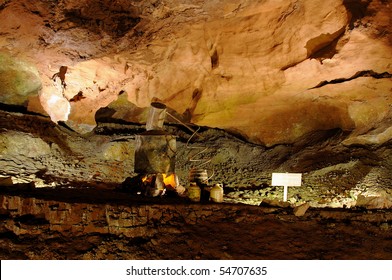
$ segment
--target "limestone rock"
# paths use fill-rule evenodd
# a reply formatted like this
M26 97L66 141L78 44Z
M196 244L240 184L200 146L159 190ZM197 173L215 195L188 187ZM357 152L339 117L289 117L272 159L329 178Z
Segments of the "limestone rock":
M135 150L134 148L134 144L127 141L124 141L120 142L114 142L104 145L103 150L103 157L105 160L126 161L133 159Z
M297 206L293 209L293 212L295 216L300 217L304 215L305 215L306 212L309 208L310 207L309 203L304 203L304 204Z
M22 104L26 100L25 96L37 90L40 80L42 84L40 95L41 105L53 121L66 121L69 126L83 134L95 128L98 109L107 107L123 93L121 108L111 112L114 118L142 122L144 111L153 100L160 100L184 119L199 125L223 128L242 135L253 142L270 146L293 143L312 132L339 129L353 134L344 142L348 145L367 143L379 145L390 140L390 100L392 53L391 49L390 18L392 6L387 1L375 0L358 2L337 0L319 1L242 1L238 0L218 1L201 0L191 4L184 0L158 2L154 0L129 3L125 0L92 2L87 0L67 1L62 5L49 5L42 1L21 0L4 2L0 9L0 51L15 55L21 53L38 68L38 82L35 74L27 77L32 82L17 90L21 98L7 91L0 101ZM58 82L51 79L61 66L67 66L69 70L65 76L66 87L62 89ZM12 76L16 79L17 74L7 67L0 80ZM18 72L23 81L29 72ZM41 106L30 104L29 109Z
M146 121L149 108L142 108L138 107L128 100L128 94L125 92L120 92L117 99L113 101L107 106L100 109L96 112L95 117L96 122L107 122L115 120L115 121L124 120L129 122L138 123L145 123Z
M13 182L11 177L4 177L0 176L0 186L7 187L12 186L13 184Z
M33 95L37 95L41 87L41 81L37 70L34 65L24 60L20 59L0 50L0 102L13 105L26 105L28 101L29 96Z
M35 137L30 134L18 132L11 132L7 133L0 133L0 151L2 155L22 155L31 158L49 154L51 152L49 145L40 138Z
M288 202L281 201L277 200L263 199L263 200L260 205L261 206L273 207L286 208L291 206L292 205Z
M388 209L392 208L392 200L391 196L387 196L385 193L378 196L370 196L358 195L357 201L356 204L357 207L363 207L369 209Z

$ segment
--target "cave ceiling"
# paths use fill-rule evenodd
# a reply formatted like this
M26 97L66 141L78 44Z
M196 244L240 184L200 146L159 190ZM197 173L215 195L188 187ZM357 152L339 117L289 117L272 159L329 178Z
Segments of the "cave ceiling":
M349 133L345 145L368 144L382 144L392 139L392 78L391 0L331 0L325 1L287 0L213 0L135 1L85 0L0 0L0 103L25 107L30 111L50 116L53 122L65 122L69 127L82 134L93 130L99 120L108 119L143 123L151 101L160 100L181 120L203 126L216 127L242 135L252 142L269 146L285 143L294 143L309 133L338 129Z

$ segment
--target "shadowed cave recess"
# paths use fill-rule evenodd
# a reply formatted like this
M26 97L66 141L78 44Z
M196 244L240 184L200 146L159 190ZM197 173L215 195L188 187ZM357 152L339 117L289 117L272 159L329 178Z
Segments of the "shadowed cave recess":
M0 259L392 259L392 69L391 20L392 2L388 0L330 0L326 1L286 0L243 1L237 0L114 1L104 0L0 0ZM286 200L283 187L272 182L272 173L301 175L301 186L289 186ZM201 192L198 200L194 182Z

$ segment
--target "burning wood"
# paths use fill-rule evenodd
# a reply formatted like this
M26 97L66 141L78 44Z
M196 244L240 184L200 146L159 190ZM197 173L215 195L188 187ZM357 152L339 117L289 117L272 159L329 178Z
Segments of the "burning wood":
M144 175L141 179L141 191L144 195L153 197L165 195L166 191L170 192L174 192L181 196L185 194L185 189L179 182L178 177L175 173L169 174L163 174L160 173L156 174L150 174Z

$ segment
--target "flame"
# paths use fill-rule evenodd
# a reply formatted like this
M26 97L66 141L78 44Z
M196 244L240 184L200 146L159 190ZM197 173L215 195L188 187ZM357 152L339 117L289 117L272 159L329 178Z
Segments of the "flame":
M151 183L153 178L154 177L150 176L147 175L143 177L142 180L143 183Z
M172 174L166 175L167 174L162 174L163 176L163 182L165 186L169 186L169 185L174 188L177 186L176 180L176 176L173 172ZM152 182L154 176L150 175L145 175L147 176L142 177L142 179L141 179L143 183L147 183L147 184Z
M163 174L163 179L165 186L168 186L169 185L174 188L177 186L176 181L176 177L174 173L169 175Z

